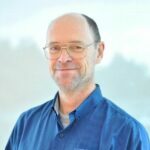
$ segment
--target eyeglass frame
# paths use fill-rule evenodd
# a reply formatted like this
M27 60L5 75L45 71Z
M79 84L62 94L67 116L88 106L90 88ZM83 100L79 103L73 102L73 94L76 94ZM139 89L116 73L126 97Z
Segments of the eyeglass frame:
M62 49L66 49L67 54L72 58L75 59L80 59L86 57L84 56L80 58L74 58L71 54L70 56L69 47L68 45L71 44L78 44L76 43L71 42L73 43L71 43L63 43L67 46L60 46L60 44L57 45L59 45L61 49L60 48L60 53L58 57L54 58L50 58L47 56L46 49L49 48L50 43L43 47L44 52L47 59L49 60L53 60L57 59L61 56L62 52ZM83 45L83 51L90 46L94 44L100 42L96 40L96 41L93 42L89 44L86 44L86 45L82 43Z

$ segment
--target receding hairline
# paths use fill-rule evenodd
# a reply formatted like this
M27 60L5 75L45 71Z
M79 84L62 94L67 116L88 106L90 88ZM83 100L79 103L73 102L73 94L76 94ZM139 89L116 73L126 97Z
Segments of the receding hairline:
M97 24L94 19L84 14L80 13L76 13L72 12L74 13L67 13L60 16L59 16L53 20L51 22L48 27L47 31L47 35L48 33L53 26L55 26L55 22L56 24L60 22L59 21L61 22L61 20L66 19L66 21L67 23L69 18L74 19L76 19L78 21L80 20L88 29L90 32L92 36L92 37L96 43L100 42L101 40L101 38L98 26L97 25Z
M50 22L48 26L48 29L52 27L55 23L59 22L61 19L70 18L76 18L76 19L84 21L88 26L89 26L86 19L85 18L82 14L78 13L67 13L65 14L64 14L60 16L59 16Z

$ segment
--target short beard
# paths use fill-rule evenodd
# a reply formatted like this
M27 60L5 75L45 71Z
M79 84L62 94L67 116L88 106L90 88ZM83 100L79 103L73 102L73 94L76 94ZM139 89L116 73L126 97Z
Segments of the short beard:
M55 82L58 86L60 90L66 93L67 91L67 93L71 93L79 89L77 88L80 87L80 84L82 81L83 80L78 77L76 77L76 78L72 80L69 84L65 85L63 85L60 83L59 82L57 79L54 79Z
M85 86L86 88L86 84L87 85L92 82L93 82L93 73L90 77L84 78L84 76L82 77L77 77L73 79L70 83L71 84L64 85L60 84L58 80L59 79L53 78L55 82L58 86L61 91L65 93L71 93L69 94L82 90Z

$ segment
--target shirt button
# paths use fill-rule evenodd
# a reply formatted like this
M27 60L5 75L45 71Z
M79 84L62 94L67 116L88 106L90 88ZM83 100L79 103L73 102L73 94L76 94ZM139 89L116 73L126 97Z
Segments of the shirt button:
M61 138L65 137L64 136L63 132L62 134L61 132L59 136L61 137L59 138Z

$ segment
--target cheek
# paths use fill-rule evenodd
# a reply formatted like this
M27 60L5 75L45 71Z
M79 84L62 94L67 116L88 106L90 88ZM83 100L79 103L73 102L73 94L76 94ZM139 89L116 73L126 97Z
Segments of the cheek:
M89 61L85 60L83 61L82 61L80 73L81 73L81 76L85 76L86 72L87 74L88 66L88 62Z
M54 73L54 63L53 62L49 62L49 70L51 75L55 74Z
M88 56L83 62L82 66L82 70L84 75L91 74L93 72L95 64L95 61L94 56L90 55L92 56Z

